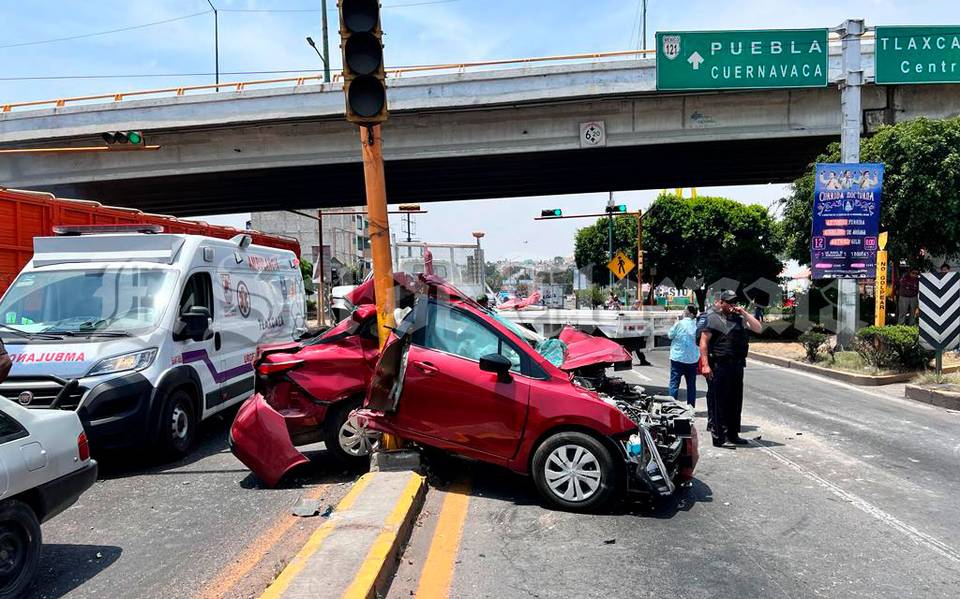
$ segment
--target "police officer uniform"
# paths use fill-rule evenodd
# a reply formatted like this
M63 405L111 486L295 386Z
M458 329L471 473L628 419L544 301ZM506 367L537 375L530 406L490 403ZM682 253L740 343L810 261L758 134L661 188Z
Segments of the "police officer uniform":
M712 418L712 431L714 445L719 446L726 440L736 444L746 444L739 436L741 425L741 416L743 397L743 380L749 341L748 334L741 316L737 313L726 315L719 311L709 314L706 329L711 333L708 345L708 360L713 376L707 398L709 411Z

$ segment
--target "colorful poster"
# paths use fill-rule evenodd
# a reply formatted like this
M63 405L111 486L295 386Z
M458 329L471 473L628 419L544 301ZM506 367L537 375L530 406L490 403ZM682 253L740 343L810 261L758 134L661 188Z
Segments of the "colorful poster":
M875 277L883 171L883 165L870 163L858 164L816 164L813 210L813 220L811 244L811 271L814 279L851 278L858 279L870 279Z

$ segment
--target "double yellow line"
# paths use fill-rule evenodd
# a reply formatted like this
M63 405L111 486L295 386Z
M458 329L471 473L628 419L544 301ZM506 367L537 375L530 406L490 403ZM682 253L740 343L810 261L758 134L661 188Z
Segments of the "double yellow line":
M439 599L448 597L469 506L470 488L469 482L463 481L454 484L445 496L429 551L421 572L416 594L420 598Z

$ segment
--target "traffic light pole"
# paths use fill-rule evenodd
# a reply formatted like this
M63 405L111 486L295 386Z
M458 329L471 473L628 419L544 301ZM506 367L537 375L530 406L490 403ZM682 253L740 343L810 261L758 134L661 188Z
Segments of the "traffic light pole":
M321 0L322 20L322 40L323 48L324 70L324 83L329 83L331 80L329 51L328 30L327 0Z
M385 345L391 329L395 328L394 315L395 303L389 227L382 146L381 131L380 125L360 127L369 230L371 246L380 348Z

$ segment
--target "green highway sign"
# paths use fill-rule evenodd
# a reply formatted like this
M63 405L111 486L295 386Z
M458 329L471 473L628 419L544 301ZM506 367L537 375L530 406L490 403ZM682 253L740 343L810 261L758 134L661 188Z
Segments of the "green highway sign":
M960 83L960 26L877 26L876 31L875 62L875 80L877 84L956 83Z
M828 83L828 29L734 31L662 32L656 33L656 73L658 90L699 90L806 87L825 87Z

